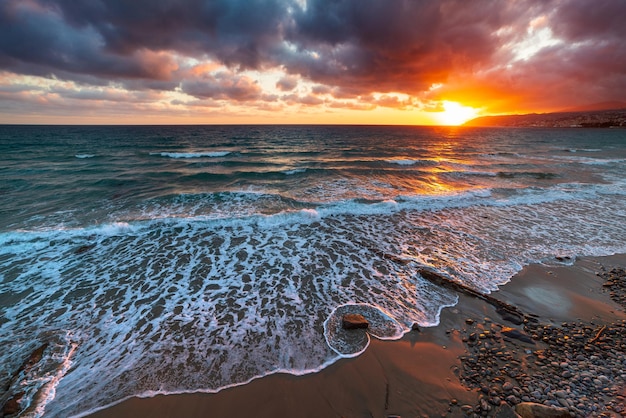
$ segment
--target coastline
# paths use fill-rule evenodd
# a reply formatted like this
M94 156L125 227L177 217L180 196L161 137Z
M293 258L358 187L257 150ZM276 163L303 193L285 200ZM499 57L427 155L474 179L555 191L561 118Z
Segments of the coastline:
M611 386L611 382L580 387L598 392L598 397L577 393L578 387L561 376L558 384L546 384L538 395L541 384L532 380L533 376L564 370L575 378L576 371L568 363L554 358L556 347L581 335L587 343L594 339L583 336L585 328L600 341L606 338L602 330L615 324L626 326L626 311L610 297L610 290L598 273L617 267L626 268L626 253L604 257L581 257L572 265L529 265L491 295L516 307L537 319L537 324L513 324L506 320L487 302L460 293L458 305L442 310L439 326L409 332L398 341L380 341L373 338L367 350L357 358L343 359L317 373L303 376L275 374L213 394L200 393L156 396L151 398L131 398L89 415L95 418L148 416L161 417L202 417L206 416L255 417L296 416L302 417L333 416L351 417L374 416L470 416L475 413L491 416L510 405L526 400L568 408L573 415L585 416L578 402L566 402L575 395L589 400L593 413L619 417L623 409L626 387L618 394ZM588 348L588 358L576 360L588 366L590 357L601 358L595 343L580 346L583 358ZM617 382L623 382L624 375L617 375ZM569 384L568 388L556 386L563 383ZM506 335L510 329L519 333ZM578 325L582 330L572 331Z

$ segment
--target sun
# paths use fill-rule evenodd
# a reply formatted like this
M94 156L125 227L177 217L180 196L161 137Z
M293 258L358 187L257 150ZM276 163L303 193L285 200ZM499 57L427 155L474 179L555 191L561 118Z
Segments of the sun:
M460 125L477 116L478 110L468 106L464 106L456 102L448 101L443 101L442 103L444 111L437 113L436 118L443 125Z

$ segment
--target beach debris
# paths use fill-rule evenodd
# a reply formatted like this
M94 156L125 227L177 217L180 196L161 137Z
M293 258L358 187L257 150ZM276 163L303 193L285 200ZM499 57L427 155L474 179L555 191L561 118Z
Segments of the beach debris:
M537 322L536 316L531 314L526 314L516 307L500 300L490 295L482 293L478 291L453 280L435 271L427 269L420 269L418 272L421 277L438 286L442 287L473 297L483 300L498 309L498 313L505 312L510 315L510 318L516 318L521 322Z
M369 327L369 323L365 317L360 314L348 313L343 315L342 320L342 327L347 330L358 329L366 329Z
M541 404L529 402L523 402L515 406L515 412L523 418L570 418L571 416L567 408L548 406Z
M497 308L497 312L502 316L507 316L503 319L518 325L526 321L537 321L536 316L532 314L526 314L516 307L505 302L499 300L490 295L482 293L428 268L422 268L417 271L421 277L438 286L483 300ZM395 255L373 249L373 251L381 257L400 265L406 265L412 262L410 260L404 259Z
M606 330L606 326L603 326L597 333L594 338L593 338L590 340L589 341L590 344L596 342L600 337L602 333Z

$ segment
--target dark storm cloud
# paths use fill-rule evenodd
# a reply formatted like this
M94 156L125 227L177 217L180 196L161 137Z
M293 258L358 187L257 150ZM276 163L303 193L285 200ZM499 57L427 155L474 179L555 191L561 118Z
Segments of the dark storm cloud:
M239 102L254 100L261 98L262 91L258 84L246 77L222 73L212 76L207 76L200 80L188 81L182 82L182 91L192 96L199 98L208 98L229 100L233 100Z
M488 58L493 50L492 32L506 21L506 9L492 2L385 1L310 0L304 9L289 0L193 0L186 1L155 0L94 0L83 2L71 0L5 0L2 4L0 19L2 25L1 62L4 68L14 68L20 63L24 72L29 65L32 72L44 73L56 70L114 78L139 78L163 80L171 75L167 63L147 56L147 52L174 51L187 56L209 55L232 67L258 69L264 66L283 65L293 73L356 91L367 90L372 82L382 83L382 89L418 90L441 78L458 61L476 62ZM286 47L285 41L294 46L295 52ZM405 83L391 80L405 77Z
M228 65L257 68L266 57L269 46L280 39L281 26L286 14L284 2L277 0L192 0L185 1L169 0L135 0L130 2L123 0L93 0L78 6L75 0L44 0L56 7L65 17L68 23L80 27L93 27L102 37L105 50L122 55L129 55L133 51L143 48L154 50L174 50L184 54L193 56L202 52L213 55Z
M595 0L591 2L583 0L569 0L562 3L558 9L558 13L554 15L552 26L555 33L569 42L577 42L593 40L601 41L612 40L624 40L626 36L626 27L624 20L626 13L626 2L619 0Z
M626 25L623 20L626 15L626 1L600 0L591 3L581 0L571 0L564 3L552 17L552 26L555 34L563 39L566 43L573 45L562 58L565 73L574 79L588 94L593 95L599 100L622 100L626 95Z
M261 97L260 87L238 74L240 70L281 68L291 76L278 82L277 87L285 91L295 88L298 76L317 83L315 94L323 90L341 99L365 97L374 92L399 92L419 97L434 84L446 83L457 73L467 74L469 84L483 82L487 91L505 95L507 88L531 100L538 100L533 82L544 80L543 88L561 75L575 78L581 88L592 88L592 82L604 71L611 75L596 90L622 89L624 84L626 26L621 22L626 14L626 2L618 0L520 1L402 0L310 0L304 4L295 0L0 0L0 69L13 73L56 77L89 85L105 85L112 82L130 89L173 90L180 86L184 92L199 98L209 97L245 101ZM543 51L507 74L489 72L511 58L503 47L524 38L531 20L546 15L554 34L577 47ZM225 65L230 71L211 79L189 71L189 64L180 57L212 61ZM384 103L392 106L395 99L388 99Z
M299 54L286 58L286 67L295 73L302 74L319 83L339 86L345 94L359 95L376 90L416 93L426 90L434 83L444 82L449 74L460 67L475 66L488 62L499 46L500 39L492 35L501 27L510 25L536 8L520 2L515 3L484 1L432 1L428 0L396 1L363 0L359 1L324 0L310 0L307 8L296 13L294 25L289 35L300 51L311 51L315 54Z
M167 56L144 49L136 49L126 56L107 53L103 50L101 35L90 27L75 27L67 24L62 15L52 7L29 1L3 1L0 6L0 25L1 29L0 44L0 64L2 68L20 73L37 75L60 74L81 74L99 78L155 79L159 80L168 78L167 70L175 65Z
M227 65L245 68L260 68L266 60L272 44L280 40L280 25L286 12L278 0L161 1L143 1L97 0L81 2L61 0L6 0L0 3L0 67L25 74L45 75L50 73L71 74L82 74L111 79L129 79L166 80L171 77L175 66L168 55L159 52L171 51L190 56L212 55Z

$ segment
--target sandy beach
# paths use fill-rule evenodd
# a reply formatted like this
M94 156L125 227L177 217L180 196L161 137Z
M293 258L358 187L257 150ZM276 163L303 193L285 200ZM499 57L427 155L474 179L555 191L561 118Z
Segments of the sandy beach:
M581 258L572 265L566 259L551 265L532 265L525 268L492 296L516 307L529 316L519 325L505 319L490 303L462 294L456 307L444 309L439 326L412 331L397 341L372 341L366 352L356 358L342 360L318 373L304 376L272 375L214 394L185 394L130 399L92 414L93 418L150 416L157 417L288 417L333 417L492 416L504 414L517 404L524 402L540 403L559 408L572 416L624 416L625 379L624 359L626 320L623 303L626 255Z

